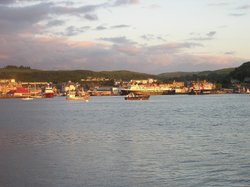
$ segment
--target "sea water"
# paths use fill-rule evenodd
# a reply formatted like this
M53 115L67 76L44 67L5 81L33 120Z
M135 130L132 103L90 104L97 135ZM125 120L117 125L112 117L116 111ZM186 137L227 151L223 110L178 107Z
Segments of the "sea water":
M125 101L123 97L92 97L89 102L77 101L68 101L62 97L50 99L35 99L31 101L24 101L17 99L0 99L0 186L6 187L43 186L61 187L78 186L96 186L119 187L141 186L145 187L162 186L198 187L203 186L250 186L250 95L235 95L214 95L192 96L184 95L162 96L152 96L146 101Z

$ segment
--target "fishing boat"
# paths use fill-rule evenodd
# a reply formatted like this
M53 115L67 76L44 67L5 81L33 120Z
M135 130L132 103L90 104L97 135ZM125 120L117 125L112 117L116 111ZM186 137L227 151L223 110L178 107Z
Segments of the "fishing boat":
M88 96L90 95L77 95L75 91L71 91L66 95L66 99L69 100L79 100L88 102L90 97Z
M44 96L46 98L53 98L54 97L54 93L53 88L49 85L47 85L46 89L45 87Z
M125 98L125 100L148 100L150 96L150 95L135 94L132 92L128 94Z

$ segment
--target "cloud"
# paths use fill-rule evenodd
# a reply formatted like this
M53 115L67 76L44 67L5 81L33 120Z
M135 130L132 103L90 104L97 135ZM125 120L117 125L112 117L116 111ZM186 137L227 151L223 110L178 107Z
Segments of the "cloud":
M46 17L50 11L51 5L50 3L40 3L42 4L31 5L33 6L17 7L12 7L0 6L0 17L2 21L16 22L20 22L24 23L26 22L32 24L37 22Z
M56 6L56 4L53 4L52 8L52 12L51 13L57 14L61 15L59 14L66 15L64 14L76 15L83 14L92 13L98 9L103 8L110 6L108 3L100 3L102 4L91 5L87 5L76 7L60 6Z
M196 47L202 47L202 45L198 43L192 43L187 42L183 43L168 43L160 45L150 46L146 48L147 52L146 50L147 53L158 54L172 54L177 53L185 49L188 49Z
M95 21L99 19L98 18L96 14L85 14L84 18L91 21Z
M236 52L234 51L228 51L223 54L227 55L235 55Z
M202 41L213 40L215 35L216 35L217 32L215 31L211 31L209 32L205 34L207 35L202 35L198 33L191 33L189 34L193 37L189 38L189 40L198 41Z
M122 37L108 37L110 38L106 37L108 38L102 37L104 38L99 38L99 40L106 41L116 44L135 44L135 42L126 38L125 36L120 36Z
M108 27L101 25L96 27L95 30L99 30L102 31L100 30L114 29L118 29L129 28L130 26L131 25L126 25L122 24L120 25L115 25Z
M94 29L97 30L104 30L109 29L107 27L103 26L98 26Z
M42 4L38 4L30 6L22 7L14 7L0 6L0 26L1 24L0 30L0 34L10 34L24 32L31 32L31 30L35 33L39 32L36 30L39 28L34 25L36 24L42 20L48 19L49 11L50 13L50 8L51 4L49 3L44 3Z
M229 16L238 17L245 16L247 14L245 13L232 13L228 15L231 15Z
M147 41L157 40L165 42L166 40L161 36L157 36L150 34L145 34L141 36L141 38Z
M97 10L105 8L113 8L114 4L119 5L139 4L139 1L133 0L119 0L112 3L107 1L107 2L97 4L83 5L79 6L70 4L66 2L59 1L57 4L55 1L43 1L37 0L25 1L16 1L6 0L0 2L0 23L1 27L0 30L0 34L16 33L25 32L27 31L37 33L36 29L39 27L40 31L42 29L47 32L51 29L49 28L55 26L60 26L67 23L67 19L71 16L79 17L80 19L84 18L85 20L92 21L97 21L98 17L96 13ZM119 24L121 25L115 25L110 27L110 29L126 28L131 26ZM40 24L42 22L48 22L44 25ZM64 21L60 20L59 21L59 17L64 19ZM97 29L101 30L100 27ZM7 6L11 4L12 6ZM26 3L31 2L33 3Z
M236 9L243 10L250 9L250 5L244 5L239 7Z
M46 24L46 26L51 27L57 26L61 26L65 24L65 21L56 19L54 20L47 21L49 22Z
M213 37L216 33L216 31L211 31L205 35L209 36L207 37Z
M0 0L0 5L3 5L12 4L16 2L16 0L2 0L1 2Z
M67 36L72 36L77 35L84 32L90 28L87 26L78 28L73 26L69 26L71 27L67 27L66 30L66 32L62 35Z
M76 7L68 6L62 6L49 1L42 1L44 2L36 1L31 1L36 4L23 4L19 1L6 1L5 5L0 6L0 23L1 27L0 30L0 34L6 34L28 32L38 33L37 29L44 29L47 33L50 27L62 25L68 21L65 17L72 16L76 16L91 21L95 21L99 19L95 13L95 10L108 6L108 4L104 3L93 5L88 5ZM63 21L55 18L63 15L65 20ZM43 28L38 24L42 22L47 22L47 25L43 25ZM11 3L15 3L16 6L4 6ZM17 6L20 4L21 6Z
M131 26L129 25L116 25L109 27L113 29L122 28L127 28Z

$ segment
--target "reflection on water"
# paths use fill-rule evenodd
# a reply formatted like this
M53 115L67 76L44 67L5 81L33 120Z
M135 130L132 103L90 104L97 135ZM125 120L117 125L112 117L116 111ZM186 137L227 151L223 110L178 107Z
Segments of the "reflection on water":
M250 184L250 118L249 114L250 108L249 95L209 95L207 96L153 96L147 101L126 101L121 97L94 97L89 103L78 101L67 101L63 98L27 101L15 100L0 100L1 121L0 126L0 165L1 169L0 176L0 186L127 186L238 186L246 186Z

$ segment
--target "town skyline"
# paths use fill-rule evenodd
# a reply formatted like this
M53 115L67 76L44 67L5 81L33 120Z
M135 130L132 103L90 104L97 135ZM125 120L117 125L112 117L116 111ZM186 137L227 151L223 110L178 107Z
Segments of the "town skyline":
M115 0L109 1L105 0L85 1L72 0L67 2L62 0L24 0L20 1L10 0L0 1L0 39L1 43L0 50L0 58L1 66L14 65L20 65L29 66L36 69L58 70L69 69L86 69L95 71L116 70L126 70L147 73L157 74L166 72L215 70L232 67L236 67L249 60L249 35L250 28L249 23L250 0L230 0L226 1L204 0L198 2L193 0L164 1L156 0Z

